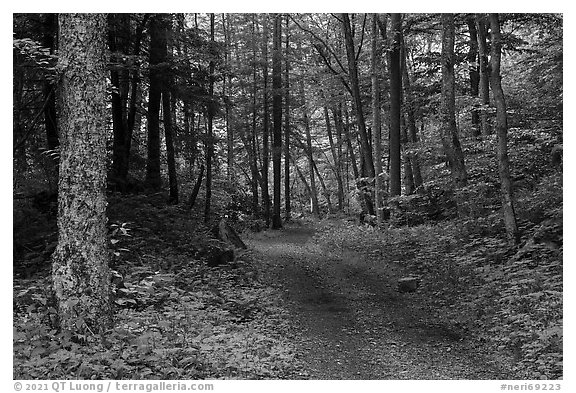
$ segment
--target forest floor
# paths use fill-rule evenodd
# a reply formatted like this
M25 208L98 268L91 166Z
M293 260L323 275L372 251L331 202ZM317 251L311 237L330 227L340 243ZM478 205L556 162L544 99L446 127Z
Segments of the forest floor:
M402 266L384 258L376 262L355 251L332 249L314 239L316 225L309 221L305 223L292 223L280 231L268 231L251 235L247 242L254 251L254 256L260 263L267 280L283 291L294 333L297 357L304 365L312 379L511 379L511 366L501 363L506 357L501 353L495 357L482 345L453 326L449 326L437 320L429 308L425 292L401 293L397 291L397 279L403 276Z

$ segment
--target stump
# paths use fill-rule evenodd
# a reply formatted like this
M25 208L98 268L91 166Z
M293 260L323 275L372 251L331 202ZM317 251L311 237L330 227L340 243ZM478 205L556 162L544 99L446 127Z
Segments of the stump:
M229 225L225 219L221 219L212 229L212 232L215 237L216 238L239 249L247 249L247 247L243 241L240 238L234 229Z

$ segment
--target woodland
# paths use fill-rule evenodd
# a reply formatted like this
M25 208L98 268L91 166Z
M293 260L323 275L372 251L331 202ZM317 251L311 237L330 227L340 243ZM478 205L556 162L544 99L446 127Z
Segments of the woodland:
M203 13L145 14L29 14L13 14L13 378L21 379L563 379L563 16L558 14L225 14Z

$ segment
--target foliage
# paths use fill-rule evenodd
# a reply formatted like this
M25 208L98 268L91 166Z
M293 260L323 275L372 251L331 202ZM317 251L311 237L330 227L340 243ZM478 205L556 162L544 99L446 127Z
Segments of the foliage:
M110 212L117 218L110 226L110 235L115 254L114 265L116 269L114 282L115 326L103 336L72 337L56 327L56 312L51 299L49 277L41 276L26 280L16 280L14 287L14 379L191 379L234 378L253 379L294 377L298 366L287 332L287 316L274 289L261 282L248 254L237 256L233 265L210 270L192 248L185 252L159 235L172 223L184 232L193 232L198 223L180 215L176 224L168 208L162 210L153 208L154 199L138 200L141 209L131 212L133 221L129 222L114 212L129 212L130 199L115 200ZM155 214L155 227L147 226L147 217L140 214L147 210ZM190 247L200 247L205 235L200 230Z

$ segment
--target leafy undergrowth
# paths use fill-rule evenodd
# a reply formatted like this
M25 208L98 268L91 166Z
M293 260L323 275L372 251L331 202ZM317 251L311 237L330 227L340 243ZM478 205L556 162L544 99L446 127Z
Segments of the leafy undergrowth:
M253 265L249 252L238 253L232 263L216 268L208 268L200 256L203 245L209 242L201 225L182 210L175 207L163 207L152 199L141 196L137 200L120 198L110 207L113 262L116 273L114 291L115 325L102 336L84 337L83 344L54 328L55 313L49 293L50 278L45 276L14 280L14 379L233 379L297 378L302 374L288 340L286 311L281 307L278 294L259 280L258 268Z
M457 219L409 227L392 227L380 230L367 225L362 227L348 222L324 220L315 240L328 249L349 249L360 252L372 260L398 263L409 274L419 277L421 281L417 296L436 312L438 322L461 327L467 339L476 341L504 357L511 357L515 362L516 377L522 379L562 379L563 315L562 311L563 251L562 216L562 173L554 172L541 177L528 189L518 193L517 208L522 240L518 248L507 246L500 211L487 209L488 213L462 215ZM478 206L488 206L496 204L486 197L477 196L469 202Z

